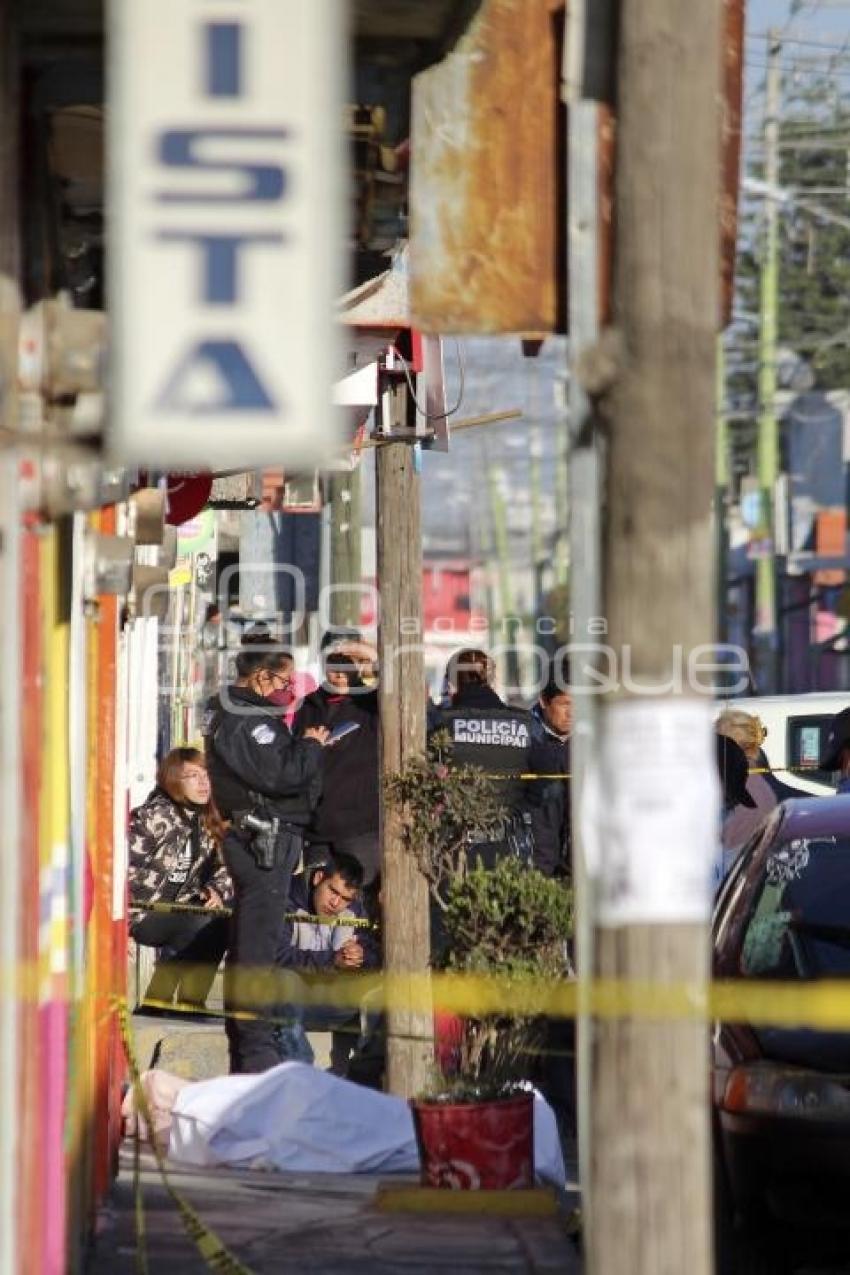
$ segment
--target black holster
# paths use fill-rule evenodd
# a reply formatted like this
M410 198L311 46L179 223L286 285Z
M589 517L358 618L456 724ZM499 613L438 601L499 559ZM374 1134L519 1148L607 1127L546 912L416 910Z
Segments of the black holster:
M246 840L247 846L261 870L272 871L278 862L278 846L282 826L279 818L260 808L253 807L247 810L233 812L233 826Z

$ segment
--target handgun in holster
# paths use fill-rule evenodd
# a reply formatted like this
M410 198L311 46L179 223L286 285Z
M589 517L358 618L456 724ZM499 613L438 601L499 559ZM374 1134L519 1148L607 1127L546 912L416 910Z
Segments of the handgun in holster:
M260 869L270 871L275 867L280 820L277 816L251 809L234 814L234 822L238 830L247 833L250 837L249 847Z

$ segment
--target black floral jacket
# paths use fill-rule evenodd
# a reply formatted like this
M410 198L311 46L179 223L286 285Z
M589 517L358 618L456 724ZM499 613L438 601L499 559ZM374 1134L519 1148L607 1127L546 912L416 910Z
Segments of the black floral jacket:
M215 890L226 906L232 901L232 884L215 840L202 824L198 829L195 843L198 851L186 870L185 849L192 832L193 813L175 801L162 789L156 787L142 805L131 811L129 825L129 854L128 875L132 919L138 919L140 906L162 901L165 895L170 902L202 904L207 901L210 889ZM176 889L169 878L182 868L186 876Z

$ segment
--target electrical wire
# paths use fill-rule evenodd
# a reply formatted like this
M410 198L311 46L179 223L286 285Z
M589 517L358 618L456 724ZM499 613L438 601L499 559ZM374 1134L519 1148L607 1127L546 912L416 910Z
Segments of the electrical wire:
M850 67L840 69L829 66L821 67L814 65L807 65L799 63L785 64L783 68L783 72L786 78L796 76L809 75L816 76L820 79L833 80L842 80L850 76ZM749 59L745 60L745 69L768 70L769 66L768 61Z
M840 53L848 51L848 41L850 41L850 33L842 42L815 41L791 36L784 36L781 43L826 50ZM774 38L770 32L753 32L746 35L746 40L762 40L772 43Z
M440 420L455 415L462 405L465 394L465 362L459 339L454 338L458 367L459 387L457 400L451 408L447 408L445 412L432 413L421 405L416 395L416 389L412 380L410 367L407 360L394 344L387 347L401 362L410 393L417 410L427 420Z

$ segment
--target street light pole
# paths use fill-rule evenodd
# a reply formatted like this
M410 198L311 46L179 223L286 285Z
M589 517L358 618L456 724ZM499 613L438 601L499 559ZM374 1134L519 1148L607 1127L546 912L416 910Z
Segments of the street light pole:
M517 645L519 637L518 624L512 586L510 552L506 506L500 482L500 475L494 463L489 445L485 440L482 446L489 497L499 586L500 638L504 638L506 646L505 677L512 694L519 693L521 678Z
M778 202L768 197L765 208L766 233L761 271L759 358L759 415L757 445L757 471L760 495L760 530L762 542L756 564L755 593L755 628L756 682L761 694L778 691L778 651L774 509L774 494L779 471L779 435L776 407L777 380L779 241ZM781 86L781 37L774 29L769 36L766 98L765 149L765 179L768 190L777 190L779 183L779 121Z
M718 340L717 367L717 415L715 449L715 508L717 600L717 641L722 644L726 642L728 633L727 606L728 541L726 523L727 505L730 478L728 421L726 411L726 362L722 335Z
M330 617L333 626L358 628L360 621L360 596L358 587L361 582L361 475L358 467L349 471L331 474L327 480L330 504L329 549L329 583L333 586L344 586L335 590L331 598Z

